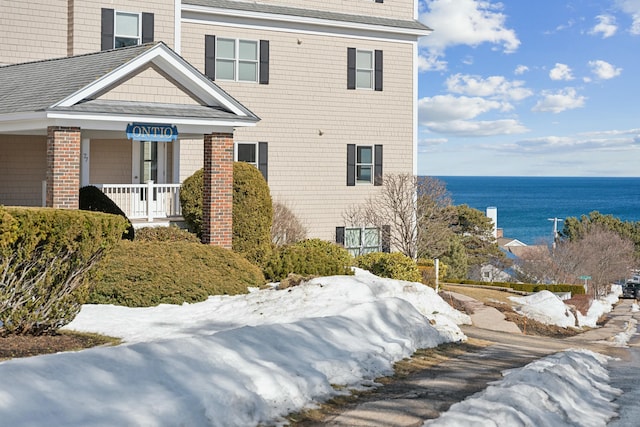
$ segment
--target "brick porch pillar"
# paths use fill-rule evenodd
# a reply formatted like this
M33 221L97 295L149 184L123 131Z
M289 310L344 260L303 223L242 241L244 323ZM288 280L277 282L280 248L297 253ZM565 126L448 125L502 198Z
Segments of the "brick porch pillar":
M70 127L47 127L47 158L46 189L46 206L55 208L68 209L79 209L80 163L81 137L80 128Z
M202 243L224 247L228 249L232 249L232 213L233 191L233 134L223 133L213 133L204 136L204 175Z

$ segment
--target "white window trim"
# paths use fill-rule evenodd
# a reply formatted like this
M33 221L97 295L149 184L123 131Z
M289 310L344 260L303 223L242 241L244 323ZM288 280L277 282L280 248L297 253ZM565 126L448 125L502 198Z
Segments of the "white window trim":
M259 143L257 142L236 141L235 143L234 141L234 161L239 161L238 158L238 145L254 145L255 149L255 163L253 162L245 162L253 165L257 168L259 168L260 157L259 148Z
M129 39L136 38L137 40L136 45L140 45L142 41L142 13L138 12L131 12L118 10L114 10L114 27L113 31L114 37L114 47L116 44L116 40L120 37ZM118 16L123 14L130 15L136 15L138 22L138 33L136 37L132 37L128 35L119 35L117 32L117 26Z
M382 252L382 236L380 228L371 226L369 227L362 226L360 227L345 227L345 231L344 246L352 255L356 256L368 253L375 252ZM377 246L365 246L365 241L364 237L367 230L377 230L377 238L378 242ZM348 240L347 236L350 230L360 230L360 241L358 246L347 246ZM357 251L357 254L354 252Z
M360 49L356 49L356 60L355 79L356 89L369 90L374 90L375 86L375 50ZM371 54L371 61L370 68L366 68L359 66L358 61L359 54L364 52ZM370 75L370 86L359 86L358 74L362 71L367 71Z
M374 178L375 170L375 149L374 145L356 145L355 173L355 179L356 185L373 185L375 177ZM370 148L371 152L371 163L362 163L358 162L358 153L360 148ZM366 181L359 179L358 170L360 166L370 166L371 172L369 181Z
M260 44L259 40L243 39L238 38L216 37L215 44L215 51L216 55L215 59L216 63L215 72L215 79L223 81L233 81L247 83L258 83L260 78ZM218 76L218 60L220 59L225 61L229 61L233 60L234 64L234 79L229 79L223 78ZM256 44L256 60L239 59L240 51L240 42L250 42ZM234 58L220 58L218 55L219 51L218 44L220 40L228 41L232 40L235 42L234 53ZM239 80L240 64L242 63L255 63L256 67L256 71L255 80Z

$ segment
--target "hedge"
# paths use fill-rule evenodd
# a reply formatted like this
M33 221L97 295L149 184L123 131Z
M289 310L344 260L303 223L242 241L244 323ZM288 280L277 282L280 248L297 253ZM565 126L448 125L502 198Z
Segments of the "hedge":
M62 210L47 208L0 208L0 334L43 334L53 332L73 320L86 300L88 292L89 271L100 259L106 251L120 241L127 226L125 219L115 215L75 210Z
M172 304L193 303L203 301L212 295L232 295L248 293L248 287L258 287L264 285L265 280L260 269L233 252L219 247L186 241L131 241L122 240L115 248L98 266L98 276L90 296L89 303L110 304L138 307L154 306L160 304Z
M555 285L551 284L534 284L520 283L498 282L488 282L465 280L459 281L460 284L466 284L490 286L510 288L514 290L533 293L545 290L552 292L569 292L573 295L581 294L585 294L585 290L582 285L560 284Z
M422 282L422 275L415 261L411 258L399 252L391 253L376 252L362 255L355 258L355 265L363 269L367 270L376 275L382 277L415 282Z

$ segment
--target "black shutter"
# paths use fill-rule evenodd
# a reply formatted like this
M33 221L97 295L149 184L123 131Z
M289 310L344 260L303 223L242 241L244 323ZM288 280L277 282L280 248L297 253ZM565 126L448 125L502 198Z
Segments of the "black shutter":
M383 183L383 145L374 145L374 186L381 186Z
M355 144L347 144L347 186L355 186L356 170L355 164L356 160L356 148Z
M390 251L390 239L391 241L390 226L388 225L383 225L381 231L381 251L387 253L391 252Z
M269 40L260 40L260 59L259 84L269 84Z
M204 74L212 80L215 80L215 70L216 60L215 56L216 56L215 50L216 46L216 39L214 35L205 35L205 69Z
M347 63L347 89L356 89L356 48L348 48Z
M101 50L109 50L114 48L114 9L101 8Z
M268 142L258 142L258 168L264 177L265 181L268 181Z
M383 3L383 0L375 0L376 3Z
M149 43L154 41L154 13L142 13L142 43Z
M344 246L345 240L345 227L336 227L336 243Z
M380 50L375 50L375 91L383 91L383 52Z

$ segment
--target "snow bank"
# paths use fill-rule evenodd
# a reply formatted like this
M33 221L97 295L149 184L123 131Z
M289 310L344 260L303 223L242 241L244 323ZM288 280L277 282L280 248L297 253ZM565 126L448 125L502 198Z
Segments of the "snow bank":
M588 427L605 426L609 420L617 415L616 411L617 405L611 402L623 391L609 386L609 376L605 367L608 357L585 350L571 350L552 355L529 364L522 368L505 372L503 379L490 385L487 389L472 396L464 401L455 404L438 419L425 422L423 426L445 426L449 427L486 426L577 426Z
M574 327L576 324L576 319L561 299L550 291L544 290L528 296L520 297L508 297L519 306L514 308L518 313L540 322L551 325L556 325L562 327Z
M48 426L52 425L77 426L127 425L134 426L251 426L277 423L283 416L345 391L337 391L333 385L355 388L372 386L375 378L392 373L393 363L409 356L417 349L465 339L456 322L466 320L464 316L454 311L428 287L412 283L382 279L359 270L355 276L340 276L316 279L311 283L282 291L266 290L240 296L214 297L202 303L177 306L164 305L151 308L130 308L110 306L84 306L77 319L66 328L94 332L125 338L125 345L0 362L0 418L2 425Z

